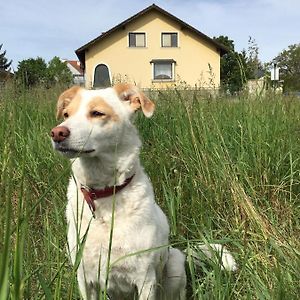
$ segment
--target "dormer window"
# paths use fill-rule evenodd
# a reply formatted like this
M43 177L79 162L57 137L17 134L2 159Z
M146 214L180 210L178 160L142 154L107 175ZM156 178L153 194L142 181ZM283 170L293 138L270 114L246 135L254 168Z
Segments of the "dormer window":
M146 47L146 34L142 32L133 32L129 33L129 47Z
M178 33L162 33L161 36L161 46L164 47L178 47Z

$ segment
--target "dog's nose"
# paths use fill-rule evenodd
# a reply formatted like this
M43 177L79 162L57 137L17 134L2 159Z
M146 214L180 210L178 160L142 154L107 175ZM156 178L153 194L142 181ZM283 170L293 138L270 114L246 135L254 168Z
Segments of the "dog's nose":
M65 140L70 134L70 132L68 128L64 126L60 126L53 128L51 132L51 136L53 141L56 142L61 142Z

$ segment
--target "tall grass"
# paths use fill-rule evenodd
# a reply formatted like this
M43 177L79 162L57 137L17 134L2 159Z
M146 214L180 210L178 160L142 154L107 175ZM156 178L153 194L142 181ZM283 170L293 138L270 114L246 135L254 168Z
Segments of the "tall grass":
M199 241L224 243L235 255L240 269L234 274L222 272L214 262L203 260L199 269L191 257L187 256L188 284L188 299L299 299L299 244L300 142L299 100L270 95L259 98L221 99L203 98L191 91L187 92L166 91L155 97L157 109L153 118L147 121L140 115L136 121L143 141L142 158L145 168L153 183L157 200L168 216L171 228L171 242L182 248L193 248ZM69 262L66 249L65 195L67 183L70 172L69 163L52 150L48 131L56 124L54 111L59 89L19 91L11 87L0 91L0 247L0 299L80 299L76 281L76 274Z

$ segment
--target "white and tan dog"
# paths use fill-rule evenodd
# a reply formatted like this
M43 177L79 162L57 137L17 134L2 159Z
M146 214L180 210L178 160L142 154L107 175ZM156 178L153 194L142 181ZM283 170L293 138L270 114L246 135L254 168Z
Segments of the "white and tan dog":
M84 299L98 299L100 290L108 293L110 299L120 300L124 299L161 300L185 300L186 275L185 270L185 257L182 252L169 246L169 225L165 215L155 201L152 186L140 163L139 156L141 143L136 129L132 122L132 115L140 108L146 117L151 117L154 110L154 104L134 86L126 84L120 84L110 88L99 90L88 90L78 87L74 87L64 92L59 98L57 106L57 117L65 119L60 125L52 129L51 134L54 148L72 160L72 168L74 175L70 180L68 191L67 217L68 223L68 244L72 262L76 267L80 261L77 272L80 291ZM235 263L230 253L225 250L221 256L222 265L227 269L235 269ZM199 248L208 256L212 256L212 250L222 251L221 245L211 245L211 249L204 245Z
M185 267L185 256L178 250L168 246L169 228L167 218L155 201L152 186L140 163L139 156L141 143L136 129L132 123L132 116L136 110L141 109L147 118L154 112L154 104L134 86L122 84L102 90L88 90L78 87L74 87L64 92L59 98L57 106L57 116L66 118L59 126L52 129L51 135L55 149L71 159L74 176L70 181L68 189L67 219L69 224L68 233L68 244L73 264L80 256L80 249L84 247L78 271L78 279L80 290L84 299L98 299L99 288L106 289L110 299L134 299L133 293L137 293L139 299L184 299L186 282Z

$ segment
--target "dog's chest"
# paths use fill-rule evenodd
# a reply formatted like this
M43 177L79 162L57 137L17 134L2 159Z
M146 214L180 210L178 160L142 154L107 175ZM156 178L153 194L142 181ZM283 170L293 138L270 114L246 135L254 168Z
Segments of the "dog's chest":
M139 209L134 205L135 201L130 205L118 197L114 200L118 203L114 208L114 216L112 216L113 207L111 201L96 203L96 217L94 220L91 214L81 195L77 195L76 204L72 196L68 204L67 211L67 215L69 226L68 239L70 250L78 248L77 238L78 233L84 243L83 260L86 272L94 275L100 273L105 274L108 261L112 267L111 272L115 271L120 274L127 274L134 273L136 269L136 257L132 259L132 254L148 247L146 241L154 234L145 228L145 218L139 217L144 213L136 211L143 210L140 206ZM141 236L139 233L143 232L147 238ZM73 216L78 215L78 222ZM106 277L104 275L99 277Z
M109 271L110 285L112 285L114 281L117 286L121 282L127 282L129 290L133 279L138 271L137 269L139 257L131 254L141 251L140 250L147 247L143 245L143 239L141 239L137 233L127 221L117 214L113 229L111 226L111 220L105 215L97 218L90 223L86 220L82 220L80 234L81 236L86 238L82 258L82 262L84 265L86 280L94 283L97 279L100 279L100 285L105 285L106 275ZM69 246L76 241L73 236L77 234L73 226L69 226ZM111 229L112 231L112 238L111 235ZM105 221L107 219L110 221Z
M81 236L81 241L85 240L82 256L81 264L84 265L84 277L87 282L99 282L101 286L104 286L107 272L109 272L109 284L112 289L114 285L117 290L122 290L124 293L131 292L136 278L143 278L149 266L153 266L164 260L165 254L165 249L154 251L148 250L158 246L168 244L168 224L165 216L155 203L153 197L152 189L146 178L143 176L141 181L132 183L130 189L126 189L115 195L115 206L112 199L100 199L95 201L96 209L96 218L94 219L81 193L79 193L76 184L71 180L68 191L67 219L69 224L68 241L70 250L79 248L77 236ZM71 255L74 264L76 256L76 250ZM111 217L114 211L114 218Z
M83 256L85 266L88 269L95 268L92 266L101 266L102 268L106 268L108 259L110 260L109 264L114 265L116 260L120 259L119 263L115 263L115 267L122 269L122 271L126 272L130 272L133 266L128 266L128 261L124 263L126 255L135 251L134 244L130 244L124 233L120 231L120 227L118 223L115 224L113 229L111 228L111 224L102 220L97 220L89 229L86 239ZM112 236L110 235L112 230Z

